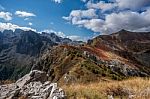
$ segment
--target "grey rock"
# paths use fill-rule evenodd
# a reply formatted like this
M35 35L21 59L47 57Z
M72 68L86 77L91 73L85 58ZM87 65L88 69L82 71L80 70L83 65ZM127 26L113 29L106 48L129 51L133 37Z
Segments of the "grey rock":
M40 71L36 70L31 71L29 74L27 74L23 77L17 81L16 82L17 86L22 87L26 84L30 83L28 82L38 81L43 82L47 81L47 77L48 78L45 72Z
M28 74L23 77L14 83L5 85L1 85L0 88L0 99L11 99L18 98L22 96L27 97L29 99L64 99L66 95L65 94L64 90L58 87L57 83L49 83L51 82L47 81L47 77L45 72L40 71L36 70L31 71L29 74Z

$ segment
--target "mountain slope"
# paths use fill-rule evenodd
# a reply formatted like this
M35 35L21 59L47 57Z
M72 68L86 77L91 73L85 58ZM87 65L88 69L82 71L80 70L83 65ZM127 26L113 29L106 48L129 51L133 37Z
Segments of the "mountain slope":
M133 76L140 76L144 77L150 75L150 54L150 33L139 33L122 30L116 33L109 35L101 35L93 39L88 41L88 43L83 45L82 42L74 41L67 38L62 38L52 33L50 34L46 33L38 34L32 31L28 31L16 30L15 32L7 30L0 34L0 40L3 42L0 42L0 71L1 77L0 75L0 80L9 79L17 79L21 77L32 69L36 69L44 71L49 75L49 80L55 82L66 82L66 78L69 79L67 82L85 82L101 80L107 80L112 79L119 80L127 78ZM79 46L73 46L77 44Z
M37 69L45 71L49 74L49 80L56 82L56 81L61 82L65 82L66 74L69 80L70 78L70 82L85 82L101 80L115 79L118 80L124 79L133 76L139 76L143 77L148 76L150 75L149 59L150 61L149 54L149 49L150 51L149 44L150 40L149 37L150 33L136 33L123 30L116 33L109 35L102 35L88 41L88 43L83 46L61 46L53 47L53 49L47 51L36 64L35 64L33 69ZM133 43L132 47L129 45Z
M124 30L121 30L120 32L114 33L110 35L99 36L94 39L89 41L88 44L89 45L93 46L100 49L114 53L122 57L127 59L136 65L137 64L138 67L141 69L147 70L148 69L149 71L150 63L150 56L149 58L150 52L149 54L150 48L150 34L149 32L141 33L132 32ZM138 65L142 65L140 66L139 67Z
M60 44L57 40L59 38L61 38L52 33L51 34L45 33L46 35L41 34L31 31L25 31L18 29L17 28L14 32L10 30L5 30L2 32L0 32L0 76L0 80L11 79L17 79L21 77L30 71L33 65L37 60L47 49L57 45ZM73 41L69 39L68 39L69 41L65 43L68 44L73 42ZM66 40L62 38L60 39L62 40ZM56 40L54 40L55 38ZM77 42L76 44L78 44Z
M49 40L45 42L47 42L47 44L44 44L44 42L43 38L40 37L40 35L32 31L27 31L17 30L13 32L14 31L9 30L5 30L2 34L1 32L1 40L2 40L1 44L0 59L0 75L1 73L0 79L16 79L20 77L30 71L32 65L36 59L40 54L41 53L43 48L47 46L52 46L57 44Z

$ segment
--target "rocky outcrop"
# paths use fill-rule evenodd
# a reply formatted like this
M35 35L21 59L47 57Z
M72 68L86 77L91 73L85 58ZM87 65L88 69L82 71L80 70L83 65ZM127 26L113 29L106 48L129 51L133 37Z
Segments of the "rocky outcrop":
M35 70L32 71L28 74L27 74L23 77L20 79L16 81L16 85L19 87L22 87L30 82L40 81L42 83L47 81L47 77L46 73L41 71Z
M46 73L41 71L35 70L32 71L28 74L27 74L23 77L14 83L5 85L1 85L0 88L0 99L11 99L18 98L22 97L26 99L64 99L65 97L65 93L62 89L57 86L57 83L49 83L51 82L47 81L47 77Z

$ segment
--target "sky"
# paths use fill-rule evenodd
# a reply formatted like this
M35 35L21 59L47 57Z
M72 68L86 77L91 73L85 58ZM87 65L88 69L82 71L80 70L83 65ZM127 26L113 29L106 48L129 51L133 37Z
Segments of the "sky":
M5 29L9 29L14 30L18 28L25 30L32 30L40 33L41 32L46 32L50 33L53 32L57 34L58 36L65 37L69 38L73 40L81 40L85 41L94 37L98 35L109 34L116 32L122 29L125 29L131 31L145 32L150 31L150 0L0 0L0 31L3 31Z

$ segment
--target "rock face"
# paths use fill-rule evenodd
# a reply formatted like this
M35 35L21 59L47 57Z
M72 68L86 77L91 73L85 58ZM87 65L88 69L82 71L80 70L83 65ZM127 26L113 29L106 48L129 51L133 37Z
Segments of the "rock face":
M64 89L58 88L57 83L49 83L51 82L47 81L47 77L46 73L41 71L35 70L34 70L32 71L28 74L27 74L23 77L14 83L5 85L1 85L0 88L0 99L5 99L8 98L6 99L22 98L20 97L27 99L64 99L65 97L65 92L62 90Z
M37 60L46 50L51 48L52 47L57 45L64 44L78 45L79 43L80 42L69 40L71 39L62 38L58 36L53 33L37 33L33 31L25 31L18 29L14 30L16 31L6 30L2 31L4 32L0 32L0 71L1 77L0 75L0 80L4 80L11 79L16 80L20 78L26 74L29 73L33 65Z
M43 52L49 47L51 47L57 45L57 44L49 39L45 39L44 37L37 33L32 31L25 31L18 29L17 28L14 32L10 30L5 30L1 33L0 34L0 71L1 77L0 75L0 80L12 79L16 79L15 80L20 78L26 74L29 73L32 67L32 65Z

